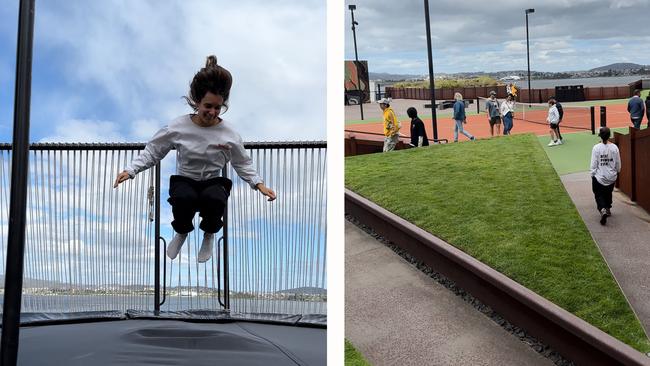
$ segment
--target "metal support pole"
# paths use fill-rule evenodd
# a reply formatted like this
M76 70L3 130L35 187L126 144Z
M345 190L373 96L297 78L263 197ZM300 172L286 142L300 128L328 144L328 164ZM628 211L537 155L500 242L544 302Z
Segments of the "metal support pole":
M21 302L23 280L28 173L29 159L29 135L32 61L35 0L20 0L19 16L15 92L13 143L9 220L7 253L3 311L2 333L0 347L0 355L1 361L4 366L16 365L18 352Z
M357 50L356 33L356 25L359 25L354 19L354 10L356 9L356 5L348 5L351 12L352 22L352 27L354 43L355 57L355 66L357 73L357 87L359 88L360 96L360 103L359 101L361 120L364 120L363 103L365 98L363 90L361 88L361 84L358 64L359 64L358 54Z
M230 309L230 299L229 295L230 291L229 280L230 282L229 271L228 241L228 208L226 204L223 215L223 225L222 229L223 243L223 255L224 287L224 307L228 312ZM228 177L228 171L225 166L222 170L222 176L226 178Z
M529 108L531 101L532 97L531 84L530 61L529 52L529 39L528 18L528 14L530 13L534 13L534 9L526 9L525 11L526 23L526 32L527 50L527 54L528 76L528 98Z
M428 61L430 84L430 97L431 105L432 121L433 137L434 141L438 141L437 120L435 98L435 89L433 68L432 47L430 27L429 8L429 0L424 0L426 30L427 41Z
M154 223L155 227L154 242L155 240L155 262L154 275L155 281L154 286L154 315L157 316L160 314L160 260L161 260L160 249L160 198L161 180L160 163L157 163L155 167L155 219Z

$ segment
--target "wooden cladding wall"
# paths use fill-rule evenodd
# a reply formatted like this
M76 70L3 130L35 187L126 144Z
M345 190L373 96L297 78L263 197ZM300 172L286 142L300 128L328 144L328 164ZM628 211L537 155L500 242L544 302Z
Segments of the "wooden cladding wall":
M650 213L650 191L646 188L650 186L650 169L647 167L650 163L650 129L639 130L629 127L629 134L614 133L614 142L618 145L621 156L622 167L616 185L622 192L629 196L631 200L636 201L638 205Z

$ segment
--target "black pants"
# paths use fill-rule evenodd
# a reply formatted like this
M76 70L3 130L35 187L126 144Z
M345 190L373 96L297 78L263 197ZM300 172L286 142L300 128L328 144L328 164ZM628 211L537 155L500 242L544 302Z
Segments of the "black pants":
M612 193L614 188L614 184L607 186L600 184L595 177L592 177L592 190L594 194L595 200L599 211L604 208L606 209L610 209L612 205Z
M194 229L192 222L195 215L198 211L202 220L199 227L207 233L217 233L223 226L222 218L232 186L232 181L223 177L219 177L203 181L196 181L186 177L175 175L171 175L170 180L169 197L168 201L172 206L172 211L174 218L171 224L175 231L182 234L192 232Z

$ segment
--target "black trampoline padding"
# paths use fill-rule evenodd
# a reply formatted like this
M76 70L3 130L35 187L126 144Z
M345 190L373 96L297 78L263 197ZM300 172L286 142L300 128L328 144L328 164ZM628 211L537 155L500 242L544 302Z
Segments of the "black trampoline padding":
M143 320L136 319L92 323L66 324L26 327L21 327L18 365L89 365L93 366L116 365L238 365L326 365L326 330L319 328L238 322L224 323L197 323L169 320Z

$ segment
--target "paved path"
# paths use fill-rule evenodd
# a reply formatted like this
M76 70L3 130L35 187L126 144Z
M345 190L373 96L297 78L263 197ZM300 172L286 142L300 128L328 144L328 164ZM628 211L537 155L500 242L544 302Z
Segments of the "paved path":
M597 211L591 187L591 179L588 172L583 172L565 175L561 177L565 187L601 251L613 274L640 320L647 333L650 333L650 215L627 198L629 197L615 190L612 211L612 215L608 220L605 227L599 224L600 215Z
M541 356L461 299L410 264L387 247L352 224L346 221L345 270L346 285L345 326L346 336L363 355L374 365L485 365L505 366L510 365L552 365L551 361Z

